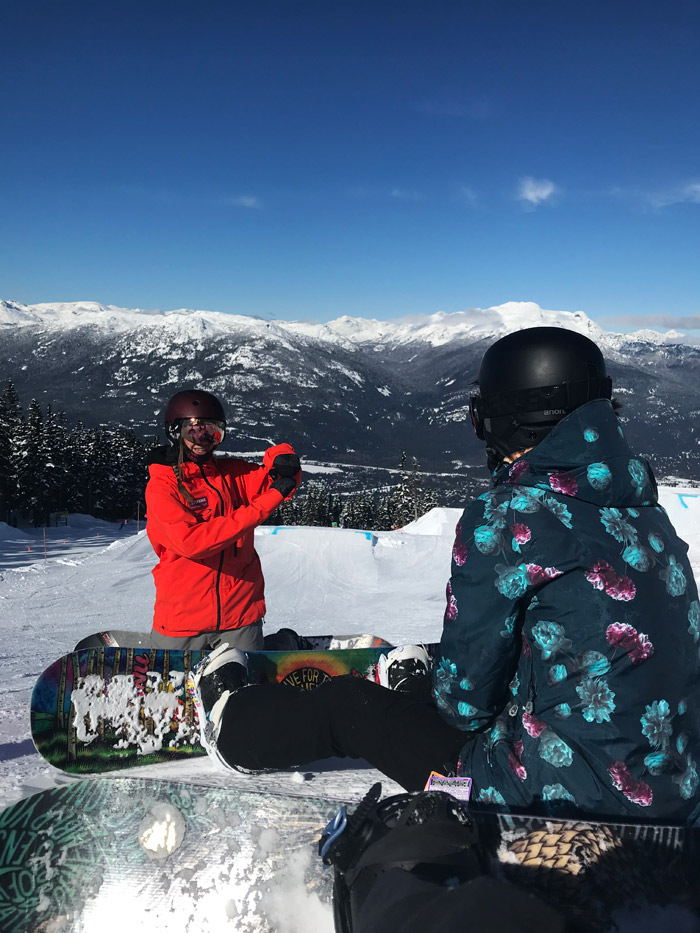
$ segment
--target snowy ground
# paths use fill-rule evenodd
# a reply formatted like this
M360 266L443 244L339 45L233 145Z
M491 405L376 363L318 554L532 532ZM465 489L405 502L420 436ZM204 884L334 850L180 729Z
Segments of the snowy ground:
M83 635L107 628L149 630L154 596L151 572L155 557L144 531L131 524L125 527L82 516L71 516L69 527L47 529L44 550L44 530L22 531L0 524L0 616L2 676L0 680L0 807L56 783L74 780L44 763L34 750L29 731L29 701L35 678L51 661L70 650ZM288 625L306 634L374 632L396 643L439 640L453 532L460 511L438 508L402 531L374 533L325 528L262 527L256 533L256 544L267 580L268 632ZM340 761L265 777L236 776L215 771L207 759L138 769L138 776L165 777L223 786L240 781L249 790L269 785L295 794L357 799L378 776L372 769L351 767ZM700 489L677 486L661 489L661 500L682 537L690 544L692 564L700 579ZM384 779L388 792L394 786Z

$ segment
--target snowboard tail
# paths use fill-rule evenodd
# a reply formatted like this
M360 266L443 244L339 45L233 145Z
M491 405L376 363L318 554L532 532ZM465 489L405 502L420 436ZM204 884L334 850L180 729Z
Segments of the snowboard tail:
M71 933L104 926L105 917L136 933L162 929L214 933L234 917L236 930L266 933L288 928L290 920L303 929L310 916L326 915L330 929L333 872L324 870L315 846L323 828L338 809L338 800L203 787L176 782L112 778L77 782L29 797L0 812L0 860L3 882L0 900L0 928L5 933L57 930ZM535 816L507 815L471 808L480 844L491 865L490 872L524 888L590 931L692 929L698 929L698 829L649 824L596 823Z

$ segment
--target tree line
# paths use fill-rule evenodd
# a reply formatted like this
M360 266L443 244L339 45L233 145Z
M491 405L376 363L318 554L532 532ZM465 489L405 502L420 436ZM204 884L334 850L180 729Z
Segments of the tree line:
M13 384L9 382L0 396L0 520L12 524L48 525L53 514L64 512L82 513L113 521L144 515L148 451L160 443L156 436L145 442L127 429L89 428L80 423L68 426L65 414L48 404L44 408L33 398L25 411ZM282 505L269 519L269 523L344 527L371 530L387 530L408 524L437 504L434 493L422 489L418 462L413 458L410 470L404 452L400 461L396 486L351 493L330 489L326 482L307 478L297 496Z

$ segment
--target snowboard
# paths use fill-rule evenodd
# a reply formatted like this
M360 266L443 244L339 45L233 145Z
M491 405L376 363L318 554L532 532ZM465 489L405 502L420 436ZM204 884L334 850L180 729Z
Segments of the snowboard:
M39 754L53 766L68 773L93 773L189 758L207 753L201 746L193 701L184 690L186 674L205 656L202 651L170 651L158 649L118 647L85 649L71 653L55 661L39 677L33 689L30 714L32 739ZM347 674L376 680L377 663L389 647L355 648L316 650L247 652L251 683L282 683L300 690L311 690L333 677Z
M229 928L241 933L334 928L330 905L334 872L324 869L316 850L320 834L337 810L340 802L321 798L211 788L175 782L129 778L94 778L39 793L0 812L0 928L6 933L76 933L91 929L127 929L132 933L160 930L207 933ZM669 826L568 821L551 817L506 815L472 808L480 842L489 857L491 873L519 885L582 924L587 931L698 929L697 831Z

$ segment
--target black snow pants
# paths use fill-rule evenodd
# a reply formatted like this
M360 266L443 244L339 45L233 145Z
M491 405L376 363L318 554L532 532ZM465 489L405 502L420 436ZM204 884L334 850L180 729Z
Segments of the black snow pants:
M229 763L253 770L284 769L330 757L362 758L409 791L423 790L431 771L454 775L461 748L469 738L469 734L450 727L440 716L430 696L428 681L417 695L393 691L361 678L346 675L329 680L312 691L301 692L292 687L278 684L250 685L234 693L225 708L218 740L218 750Z

